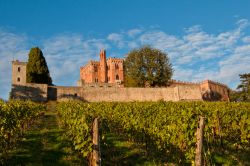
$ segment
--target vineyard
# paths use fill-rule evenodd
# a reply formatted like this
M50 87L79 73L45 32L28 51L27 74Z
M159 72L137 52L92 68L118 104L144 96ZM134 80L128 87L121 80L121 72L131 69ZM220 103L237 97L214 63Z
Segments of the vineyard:
M9 150L13 149L22 138L22 137L24 133L33 123L40 115L45 109L45 106L31 102L13 101L6 103L2 101L0 101L0 163L2 162L2 158L3 158L7 155Z
M204 151L203 149L204 162L208 165L215 165L219 162L231 162L231 164L249 164L249 159L246 161L249 155L250 139L250 103L219 103L191 102L180 102L176 103L168 102L147 102L141 103L137 102L125 103L95 103L66 102L58 104L57 108L60 118L66 129L68 137L70 138L76 150L80 152L83 157L89 157L93 149L92 142L92 122L97 116L101 123L100 127L101 135L101 142L104 146L110 132L120 136L125 137L128 141L132 141L145 147L147 157L158 156L158 163L173 163L178 165L191 164L194 162L196 139L195 135L198 124L198 120L199 116L205 116ZM102 158L102 162L105 163L105 158Z
M196 134L199 121L199 117L204 117L205 121L203 147L202 153L204 165L250 165L250 103L210 102L140 102L118 103L87 103L75 101L61 102L51 107L48 103L47 106L27 101L18 101L0 102L0 158L1 162L8 156L7 165L13 163L34 165L41 162L44 166L51 162L58 165L87 165L93 155L94 150L99 149L100 161L102 165L164 165L168 164L181 165L193 165L196 153ZM98 120L98 127L100 147L96 147L93 143L94 135L94 122ZM30 149L30 153L27 158L20 158L20 154L26 154ZM24 143L26 149L20 149ZM31 126L37 126L33 130ZM30 141L29 146L25 145Z

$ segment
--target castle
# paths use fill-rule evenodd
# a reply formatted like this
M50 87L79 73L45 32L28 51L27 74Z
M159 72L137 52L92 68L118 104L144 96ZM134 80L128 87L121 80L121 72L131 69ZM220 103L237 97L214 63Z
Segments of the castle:
M80 79L78 82L78 86L53 86L45 84L26 83L26 62L12 61L12 88L10 94L10 98L30 99L34 101L45 102L49 100L60 100L77 99L91 102L108 101L126 102L131 101L152 101L163 100L167 101L196 100L221 101L229 101L229 89L226 85L216 82L210 80L206 80L200 83L185 82L172 80L169 87L153 88L128 88L123 86L124 77L123 64L123 59L111 58L106 59L106 50L100 50L100 61L91 61L86 65L80 68Z
M115 58L108 58L106 61L106 51L102 49L100 52L100 62L96 61L91 61L86 65L80 68L80 81L82 84L87 83L120 83L120 84L124 81L123 66L123 59Z

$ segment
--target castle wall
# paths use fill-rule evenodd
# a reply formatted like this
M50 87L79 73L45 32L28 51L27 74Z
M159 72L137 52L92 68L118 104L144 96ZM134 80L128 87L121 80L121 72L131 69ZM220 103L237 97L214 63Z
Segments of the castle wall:
M211 92L215 93L216 96L216 93L220 95L220 100L223 101L229 101L229 89L226 85L216 82L210 80L206 80L200 83L201 91L202 94L211 93ZM210 98L213 98L213 97L210 96ZM215 100L217 100L216 97ZM210 99L212 100L214 99Z
M45 102L47 101L48 89L48 85L46 84L41 84L28 83L21 85L16 84L12 84L12 88L11 90L10 97L13 99L17 99L30 100L40 102Z
M179 100L200 100L202 99L201 90L200 92L200 87L197 83L197 85L193 84L195 85L183 85L175 87L179 89L178 90Z
M107 101L114 102L114 101L118 102L139 101L155 101L163 99L163 100L168 101L177 101L177 98L175 98L174 93L174 89L172 88L87 88L89 89L84 89L83 94L83 99L90 102L94 102Z
M156 101L160 100L169 101L192 100L202 100L201 94L199 86L182 86L163 88L133 88L111 87L80 87L58 86L48 86L45 84L33 84L29 83L25 85L13 85L12 92L11 91L13 98L25 99L29 99L35 101L41 101L43 102L48 100L65 101L63 100L76 99L91 102L99 102L103 101L112 102L118 102L141 101Z
M118 102L141 101L154 101L163 100L168 101L191 100L202 100L200 91L198 86L189 87L187 86L178 87L158 88L133 88L111 87L75 87L53 86L48 86L48 98L53 100L62 101L70 99L77 99L90 102L99 102L103 101L114 102Z
M48 100L54 100L61 101L69 99L74 99L85 100L82 97L83 93L83 89L82 87L78 87L62 86L49 86L48 89Z

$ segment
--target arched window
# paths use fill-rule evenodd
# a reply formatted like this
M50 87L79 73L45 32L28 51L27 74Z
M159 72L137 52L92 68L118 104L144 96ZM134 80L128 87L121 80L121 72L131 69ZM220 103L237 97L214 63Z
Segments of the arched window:
M94 72L97 72L98 70L97 66L94 66Z
M20 82L20 77L19 78L18 76L17 81Z
M119 75L116 75L116 80L119 80Z
M119 69L119 65L117 64L115 64L115 69Z

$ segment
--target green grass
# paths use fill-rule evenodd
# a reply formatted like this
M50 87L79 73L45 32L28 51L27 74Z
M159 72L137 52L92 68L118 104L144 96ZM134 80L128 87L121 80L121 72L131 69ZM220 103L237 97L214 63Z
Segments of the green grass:
M48 106L49 110L45 114L44 116L40 118L32 128L28 131L27 131L19 145L15 150L11 151L5 165L29 165L27 166L51 165L55 166L56 165L84 165L84 161L78 155L71 147L72 147L70 143L64 136L64 130L60 129L59 127L55 110L55 104L51 103Z
M116 134L112 133L105 134L106 136L105 140L105 144L102 144L101 147L102 165L123 166L153 166L164 165L164 163L160 161L160 159L156 157L148 156L147 156L145 148L143 145L137 144L132 141L129 141L125 138Z

